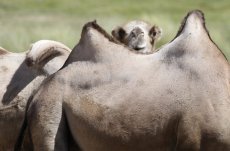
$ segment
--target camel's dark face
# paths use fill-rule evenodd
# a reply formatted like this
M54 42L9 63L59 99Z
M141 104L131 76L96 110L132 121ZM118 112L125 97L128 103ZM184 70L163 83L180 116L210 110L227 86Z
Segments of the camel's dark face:
M114 37L115 38L122 43L138 52L142 53L146 53L153 52L155 49L155 45L156 41L160 39L161 35L162 32L160 28L154 25L153 26L143 21L139 21L135 20L128 23L121 27L118 27L112 31L112 34Z

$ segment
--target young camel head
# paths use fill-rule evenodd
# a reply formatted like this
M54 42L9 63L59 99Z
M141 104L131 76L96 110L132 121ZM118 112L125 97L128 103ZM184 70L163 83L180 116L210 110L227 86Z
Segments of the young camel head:
M146 22L137 20L133 20L135 21L131 21L126 24L125 25L116 27L112 32L113 37L122 43L134 50L140 53L147 53L154 52L156 43L161 37L162 33L162 29L155 25L152 25Z

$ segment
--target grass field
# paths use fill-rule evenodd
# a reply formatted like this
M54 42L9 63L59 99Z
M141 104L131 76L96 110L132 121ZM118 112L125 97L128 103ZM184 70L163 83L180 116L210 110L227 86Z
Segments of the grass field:
M98 23L102 26L109 32L117 25L121 24L130 20L137 19L141 19L159 25L163 30L163 37L157 47L168 42L174 37L179 27L181 21L188 11L195 9L201 9L205 14L207 27L208 27L210 34L213 39L230 60L230 0L204 0L194 0L190 1L186 0L138 0L0 0L0 46L12 51L26 51L31 43L41 39L52 39L62 42L71 48L78 42L82 26L87 22L96 19Z

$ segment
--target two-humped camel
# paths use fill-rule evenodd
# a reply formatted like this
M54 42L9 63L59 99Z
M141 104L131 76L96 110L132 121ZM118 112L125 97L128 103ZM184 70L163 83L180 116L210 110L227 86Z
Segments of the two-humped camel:
M80 42L72 51L64 68L46 79L31 101L22 131L27 127L30 132L35 151L63 151L68 150L70 134L81 151L181 151L225 151L230 150L230 67L228 61L210 37L206 28L203 13L197 10L187 13L175 38L169 43L165 45L157 52L150 55L143 55L131 52L128 48L116 42L98 25L94 22L89 23L84 26Z

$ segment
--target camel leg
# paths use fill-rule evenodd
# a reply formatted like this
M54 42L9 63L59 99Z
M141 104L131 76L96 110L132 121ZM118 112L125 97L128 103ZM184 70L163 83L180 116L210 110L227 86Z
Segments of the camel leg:
M61 103L57 101L53 101L51 106L48 102L46 102L41 105L39 104L43 101L41 100L31 105L31 106L28 113L28 119L29 129L31 133L31 137L34 148L34 151L67 151L68 149L68 140L67 135L68 135L64 116L62 113L62 105Z
M200 151L200 145L201 137L199 124L195 118L187 117L189 118L185 118L181 119L178 125L177 134L177 138L176 151Z

